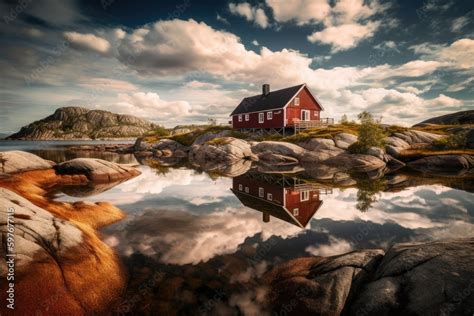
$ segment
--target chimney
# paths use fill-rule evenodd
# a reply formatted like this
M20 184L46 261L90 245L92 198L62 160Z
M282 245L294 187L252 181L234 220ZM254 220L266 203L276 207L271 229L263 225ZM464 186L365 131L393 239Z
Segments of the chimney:
M266 96L270 93L270 85L268 84L263 84L262 87L262 93L265 97Z

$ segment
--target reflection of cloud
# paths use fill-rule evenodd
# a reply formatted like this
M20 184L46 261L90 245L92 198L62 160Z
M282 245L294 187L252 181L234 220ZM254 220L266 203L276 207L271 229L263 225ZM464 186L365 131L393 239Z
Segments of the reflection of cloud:
M282 221L276 220L269 223L263 223L260 213L246 209L234 209L228 208L222 211L206 214L195 215L189 212L181 211L147 211L128 219L128 224L125 230L119 231L111 231L110 234L119 239L119 243L113 238L107 240L112 245L117 245L121 253L128 255L138 252L148 256L159 256L161 262L173 264L184 264L204 262L216 256L235 252L242 243L248 238L260 234L263 242L272 236L278 236L285 238L295 235L300 229Z
M347 253L353 249L352 245L348 241L330 236L329 240L329 244L325 244L306 247L305 251L315 256L330 256Z
M430 199L425 195L428 193L438 196L454 190L440 186L419 186L394 193L392 192L380 192L379 199L368 212L361 212L355 208L355 204L357 189L347 189L343 191L337 190L331 195L324 197L324 206L316 213L315 218L327 218L338 221L345 220L349 221L358 220L369 221L374 223L383 224L393 222L405 228L411 229L441 227L449 225L445 220L449 217L448 213L443 220L437 220L433 214L425 214L426 211L432 211L441 206L445 206L447 210L454 210L463 211L465 208L460 201L453 199L447 199L439 198L435 199Z

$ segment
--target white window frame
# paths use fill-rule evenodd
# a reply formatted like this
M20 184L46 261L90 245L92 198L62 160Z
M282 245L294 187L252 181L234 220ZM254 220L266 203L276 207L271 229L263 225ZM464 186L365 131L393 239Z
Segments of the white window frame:
M249 193L249 187L246 186L245 189L245 193Z
M293 216L298 216L299 214L299 208L294 208L293 211Z
M318 111L314 111L314 114L312 114L316 117L320 116L319 115Z
M245 121L249 121L249 114L245 114Z
M263 187L259 187L259 196L260 198L264 198L265 194L264 189Z
M242 122L242 115L238 115L238 121L241 122Z
M294 101L294 105L297 106L301 105L300 104L300 98L299 97L295 97Z
M273 114L273 112L269 111L271 112L267 112L267 120L272 120Z
M301 120L302 121L309 121L310 119L310 110L301 110L301 116L300 114ZM307 117L306 115L307 119L305 119L307 120L303 119L303 113L307 113Z
M300 201L309 201L310 197L310 192L307 190L303 190L305 191L300 191Z
M238 186L239 191L242 191L243 190L243 186L244 185L240 184Z
M267 200L272 201L273 201L273 198L272 193L267 193Z
M263 112L261 112L257 115L259 115L258 120L258 121L260 124L264 123L265 115Z

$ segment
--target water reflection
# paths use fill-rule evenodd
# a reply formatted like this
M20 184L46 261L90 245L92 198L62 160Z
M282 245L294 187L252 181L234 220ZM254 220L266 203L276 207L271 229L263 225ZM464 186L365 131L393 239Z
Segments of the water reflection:
M232 179L233 186L231 190L242 203L247 207L262 212L264 222L269 222L272 216L302 228L305 228L314 215L322 205L321 195L332 193L332 189L326 188L320 185L307 182L295 177L273 174L264 174L252 171Z

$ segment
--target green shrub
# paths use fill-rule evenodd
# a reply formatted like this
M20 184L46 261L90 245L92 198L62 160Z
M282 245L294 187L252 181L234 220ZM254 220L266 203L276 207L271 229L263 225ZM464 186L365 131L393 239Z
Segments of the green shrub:
M387 135L385 135L384 131L379 124L373 117L371 113L365 111L357 115L360 121L358 141L359 145L355 145L353 149L361 152L365 152L371 147L378 147L382 148L384 144L383 138Z
M346 114L343 114L340 120L340 124L345 124L349 123L348 118Z
M169 130L161 126L156 127L155 129L148 134L153 135L154 135L158 137L162 137L167 136L170 134Z
M433 142L433 146L437 149L447 150L452 149L463 149L467 148L467 132L460 132L455 134L451 134L446 137L436 140Z

